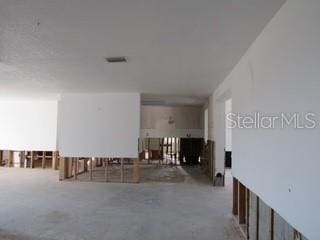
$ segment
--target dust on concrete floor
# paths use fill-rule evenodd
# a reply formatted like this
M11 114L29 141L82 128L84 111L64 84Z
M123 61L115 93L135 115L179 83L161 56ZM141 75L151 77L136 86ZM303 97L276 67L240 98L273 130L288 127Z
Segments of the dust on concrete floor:
M151 182L165 182L174 183L183 182L187 181L191 179L195 180L199 183L201 182L208 185L208 177L203 174L203 170L198 166L191 167L189 166L182 166L184 167L173 165L163 165L156 163L150 164L140 164L140 182L144 183ZM90 172L80 173L77 177L77 181L87 181L102 182L106 182L106 169L103 167L94 167L92 171L92 180L90 180ZM117 183L121 182L121 166L118 164L114 164L108 166L107 182ZM124 165L124 182L128 183L133 182L133 164L129 165ZM73 177L68 180L73 182L75 179Z
M234 222L231 213L231 192L225 188L214 188L209 183L205 184L202 177L197 178L188 174L186 170L183 182L152 182L137 184L74 182L58 182L58 171L35 169L14 169L0 168L0 240L81 240L124 239L137 240L148 239L152 240L163 239L194 239L235 240L242 239L239 229Z

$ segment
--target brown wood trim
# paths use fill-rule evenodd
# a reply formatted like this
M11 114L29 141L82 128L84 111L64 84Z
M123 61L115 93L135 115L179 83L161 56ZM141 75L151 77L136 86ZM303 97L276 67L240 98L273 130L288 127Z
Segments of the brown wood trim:
M274 211L275 210L271 209L271 218L270 233L270 239L273 240L274 240Z
M246 225L247 239L250 239L250 230L249 232L250 228L250 191L251 190L247 189L246 194Z
M239 220L239 224L246 224L246 187L240 182L239 181L239 185L238 196L239 194L238 201L238 210Z
M260 229L259 225L260 223L259 224L260 212L259 214L260 208L260 199L257 195L256 200L256 240L259 240L259 227Z
M233 215L237 216L238 214L238 180L235 178L233 178L233 209L232 211Z

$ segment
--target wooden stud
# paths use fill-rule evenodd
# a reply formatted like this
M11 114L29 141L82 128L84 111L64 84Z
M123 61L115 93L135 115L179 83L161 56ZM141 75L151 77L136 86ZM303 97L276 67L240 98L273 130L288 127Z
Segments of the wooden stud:
M271 240L274 240L274 211L275 210L271 209L271 219L270 232Z
M53 151L52 154L52 169L57 170L57 151Z
M67 164L67 178L69 178L73 176L73 164L74 166L73 158L66 158Z
M139 159L134 159L133 166L133 182L135 183L139 183L140 181L140 167L139 165L140 163Z
M75 161L74 168L74 179L77 180L78 172L78 158L74 158L74 163Z
M8 165L7 163L8 167L12 167L13 165L14 152L13 151L9 151L8 158Z
M121 183L124 183L124 158L121 158Z
M249 227L250 221L250 191L251 190L247 189L246 194L246 225L247 239L250 239L250 235L249 231L250 225Z
M104 162L105 164L105 181L108 182L108 163L109 159L107 157Z
M233 209L232 211L233 215L237 216L238 214L238 180L235 178L233 178Z
M88 172L88 158L85 158L84 161L84 172Z
M150 151L150 138L148 138L148 147L147 145L148 150L147 148L148 154L148 164L150 164L150 154L151 156Z
M59 180L61 181L67 178L67 170L68 172L67 168L68 164L67 163L67 158L60 157L59 160Z
M25 164L25 152L24 151L20 151L19 157L20 159L20 168L24 168Z
M169 148L168 150L169 146L169 142L168 138L164 138L166 139L166 153L168 156L169 150Z
M168 153L171 159L172 162L172 139L170 136L168 139Z
M164 156L164 138L162 138L161 145L161 164L163 164Z
M93 179L93 158L90 158L90 171L89 169L90 173L89 172L90 175L90 181L94 180Z
M162 150L161 139L161 138L159 138L159 150L160 152L158 162L159 166L161 163Z
M260 199L257 195L256 200L256 240L259 240L259 230L260 220L259 222L260 215L259 210L260 212Z
M3 160L3 150L0 150L0 166L2 164Z
M46 163L46 154L43 150L42 155L42 167L44 170Z
M238 192L239 196L238 201L239 201L238 205L239 211L238 209L239 220L239 224L246 224L246 188L243 184L239 182L239 188Z
M34 166L34 153L32 150L30 153L30 168L33 168Z
M177 160L178 162L178 138L176 138L175 143L176 141L175 150L175 165L178 165Z

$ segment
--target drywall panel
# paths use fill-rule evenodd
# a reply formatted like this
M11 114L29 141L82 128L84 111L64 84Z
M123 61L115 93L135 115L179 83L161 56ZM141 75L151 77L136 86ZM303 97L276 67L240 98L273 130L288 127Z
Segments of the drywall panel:
M59 103L58 114L58 142L60 155L72 157L121 157L136 158L138 155L138 142L140 126L140 94L132 93L117 94L63 94Z
M214 141L214 132L213 134L214 130L213 128L214 124L213 121L215 113L214 111L213 104L214 106L213 95L214 94L210 95L208 103L208 140Z
M208 108L205 108L204 111L204 139L206 143L208 141L209 131L209 119L208 112L209 112Z
M168 137L181 137L204 138L204 111L202 107L195 107L161 106L141 106L141 131L140 136L144 138L149 137L155 138Z
M232 129L231 122L227 120L229 119L226 117L232 113L232 99L228 99L225 103L225 138L225 150L228 151L232 151Z
M27 150L50 151L56 150L57 126L57 101L27 100L22 100L0 100L0 108L1 112L0 123L0 149L7 150Z
M214 116L214 131L215 151L215 175L218 173L224 174L225 168L225 116L225 102L223 101L219 101L215 103L214 108L217 113L220 113Z
M319 141L320 131L319 127L320 77L320 50L319 46L320 38L319 22L320 0L288 0L264 30L225 81L224 85L229 85L220 89L232 88L233 113L252 115L258 111L264 115L273 116L283 113L290 114L297 113L302 116L309 112L314 112L317 125L316 129L297 129L293 126L282 128L278 123L273 129L263 129L259 128L245 129L236 128L232 130L233 148L233 174L294 227L304 234L310 240L320 239L319 223L320 219L320 210L319 205L320 199L319 184L320 180Z

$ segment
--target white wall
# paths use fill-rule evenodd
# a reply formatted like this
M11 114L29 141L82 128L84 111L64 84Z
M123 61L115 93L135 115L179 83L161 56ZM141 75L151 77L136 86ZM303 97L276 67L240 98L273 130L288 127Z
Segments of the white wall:
M208 126L209 128L209 119L208 112L209 112L208 108L205 108L204 111L204 139L206 143L208 141L209 131Z
M56 150L57 122L57 101L29 100L20 99L18 100L0 100L0 108L1 112L0 123L0 149L5 150L25 150L52 151Z
M171 106L141 106L141 132L140 136L144 138L149 137L155 138L166 137L186 137L189 135L194 138L204 138L204 112L202 107ZM167 123L170 117L175 121L171 124Z
M225 150L228 151L232 151L232 130L231 125L232 127L231 121L228 120L227 116L232 113L232 99L228 99L225 103L225 138Z
M214 114L214 118L213 123L214 123L213 134L215 145L215 175L218 173L224 174L225 166L225 136L225 113L224 115L225 110L225 106L224 101L217 101L214 105L215 112L220 113L215 115Z
M214 114L215 114L213 107L214 102L213 99L213 94L209 97L208 106L208 139L213 141L214 140L213 127L214 123L213 125Z
M138 155L138 142L140 126L140 94L120 94L63 94L59 103L58 120L58 133L59 139L58 143L61 156L84 157L121 157L136 158Z
M291 113L295 112L304 113L310 111L316 113L319 121L320 109L320 46L320 0L288 0L282 8L257 39L239 63L216 92L215 96L232 89L233 112L250 114L257 110L267 114L273 114L281 112ZM311 240L316 240L320 239L319 225L320 221L320 196L319 185L320 181L319 140L320 132L319 128L311 130L298 130L291 128L279 129L233 129L233 174L281 215L291 224Z

